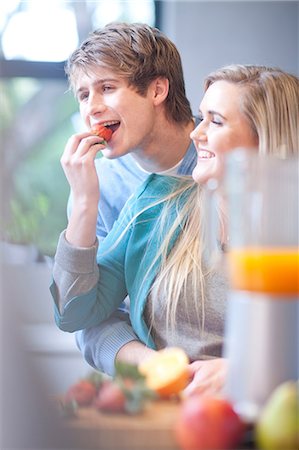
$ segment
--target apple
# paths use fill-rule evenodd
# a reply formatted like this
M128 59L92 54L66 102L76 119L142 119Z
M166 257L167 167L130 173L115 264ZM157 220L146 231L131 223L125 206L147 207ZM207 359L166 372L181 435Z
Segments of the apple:
M198 393L184 399L181 405L175 425L175 435L178 443L182 450L217 450L234 448L241 442L246 430L245 424L234 410L232 404L224 398L217 397L201 396Z

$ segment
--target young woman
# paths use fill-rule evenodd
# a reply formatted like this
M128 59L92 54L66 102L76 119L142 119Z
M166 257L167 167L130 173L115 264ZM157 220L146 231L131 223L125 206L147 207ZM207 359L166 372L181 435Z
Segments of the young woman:
M221 357L227 286L224 274L207 265L206 243L202 227L202 219L205 213L202 201L203 184L208 178L221 175L224 154L236 147L246 147L261 153L270 153L279 157L287 157L298 153L299 79L278 69L256 66L245 66L235 65L218 70L207 78L205 95L200 106L201 122L191 135L197 150L197 164L193 172L195 183L186 177L151 175L126 205L114 227L98 249L96 244L87 249L76 249L68 238L68 229L61 236L57 251L52 290L56 306L56 322L61 329L71 331L94 326L111 315L128 294L130 298L130 317L133 328L140 341L140 351L133 351L136 363L145 357L144 346L153 350L172 345L183 347L192 361L190 368L193 377L188 390L197 388L214 392L221 389L225 373L225 363ZM125 360L133 344L128 343L123 349L119 357ZM80 261L79 254L84 255L84 267Z

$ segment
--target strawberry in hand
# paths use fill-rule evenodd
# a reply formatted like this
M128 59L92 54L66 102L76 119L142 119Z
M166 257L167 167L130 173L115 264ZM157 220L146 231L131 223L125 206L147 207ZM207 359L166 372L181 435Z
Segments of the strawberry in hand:
M102 125L96 125L91 129L91 133L103 139L103 144L105 144L111 139L113 132L111 129L106 127Z

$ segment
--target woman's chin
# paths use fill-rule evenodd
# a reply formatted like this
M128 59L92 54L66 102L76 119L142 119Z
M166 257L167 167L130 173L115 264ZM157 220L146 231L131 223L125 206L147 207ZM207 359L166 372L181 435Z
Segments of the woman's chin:
M215 168L214 164L198 163L193 170L192 175L193 178L196 183L201 184L205 184L211 178L215 178L217 175L217 170L215 170ZM202 167L205 165L207 167Z

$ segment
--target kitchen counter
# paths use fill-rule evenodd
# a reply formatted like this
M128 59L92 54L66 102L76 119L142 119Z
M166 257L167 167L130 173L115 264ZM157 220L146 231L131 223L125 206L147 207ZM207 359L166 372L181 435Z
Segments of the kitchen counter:
M174 425L178 413L179 405L177 401L163 400L160 401L150 402L142 413L133 415L98 412L95 408L79 408L77 417L64 419L64 427L68 434L72 439L72 448L102 450L179 450L179 446L176 442L174 432ZM253 448L249 442L243 445L239 450Z

